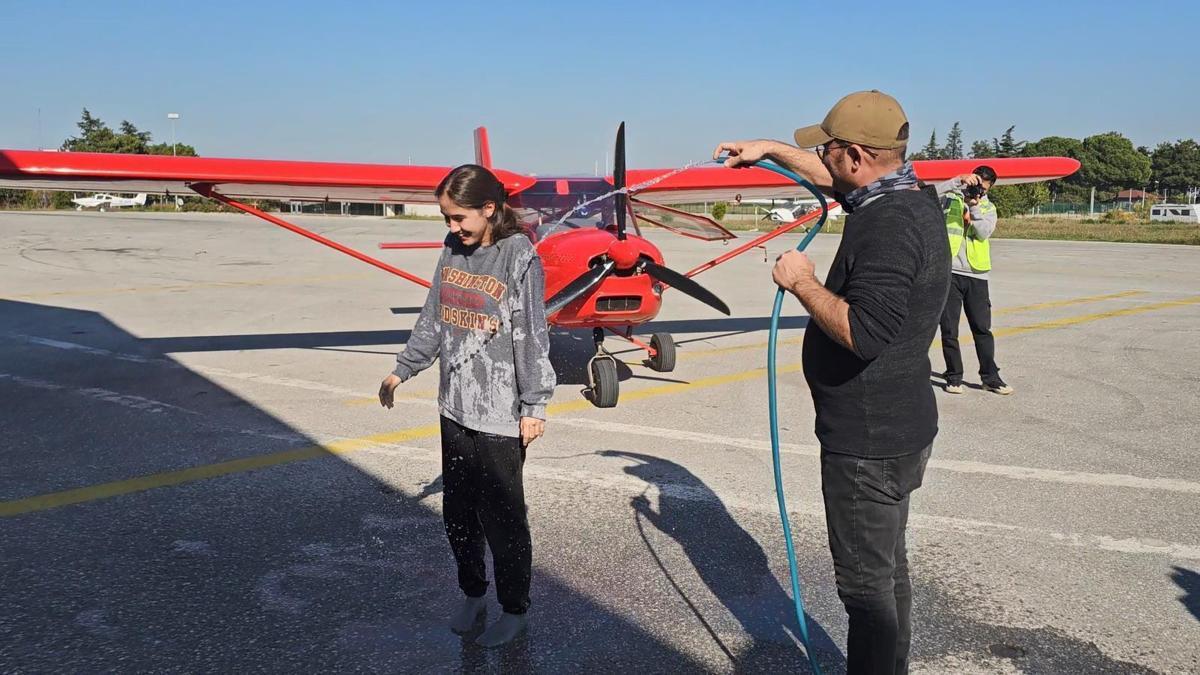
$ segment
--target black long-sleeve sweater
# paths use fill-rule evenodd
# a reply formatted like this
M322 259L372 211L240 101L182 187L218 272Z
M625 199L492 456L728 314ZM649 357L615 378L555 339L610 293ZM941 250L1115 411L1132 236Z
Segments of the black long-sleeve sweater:
M937 407L930 381L929 351L947 295L951 264L946 226L937 200L926 190L889 192L848 214L841 243L826 278L825 287L847 301L854 351L848 350L826 335L815 322L808 323L803 348L803 366L816 409L816 434L823 448L831 452L871 458L897 457L920 451L932 442L937 432Z

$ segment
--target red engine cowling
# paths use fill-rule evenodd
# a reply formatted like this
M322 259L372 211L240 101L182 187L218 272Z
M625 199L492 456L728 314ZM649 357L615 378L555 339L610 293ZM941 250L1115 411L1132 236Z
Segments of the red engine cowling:
M643 257L661 265L664 261L661 252L647 240L631 235L621 242L610 232L598 229L578 229L554 234L538 242L537 249L546 273L546 299L550 298L596 263L611 258L617 263L617 269L590 293L572 302L549 318L554 325L573 327L621 327L640 324L655 318L661 306L661 287L653 278L636 270L636 261Z

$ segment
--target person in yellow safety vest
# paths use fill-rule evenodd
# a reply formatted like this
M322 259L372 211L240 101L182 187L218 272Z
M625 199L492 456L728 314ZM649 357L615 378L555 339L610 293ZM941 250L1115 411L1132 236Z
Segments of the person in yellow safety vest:
M1001 379L994 352L994 340L991 330L991 305L989 291L989 273L991 269L990 238L996 227L997 211L986 195L997 179L995 171L987 166L979 166L972 172L940 184L936 187L944 210L952 260L951 285L940 323L942 349L945 362L945 392L953 394L962 394L964 370L958 338L960 315L964 310L973 336L982 385L985 390L1003 395L1011 394L1014 390Z

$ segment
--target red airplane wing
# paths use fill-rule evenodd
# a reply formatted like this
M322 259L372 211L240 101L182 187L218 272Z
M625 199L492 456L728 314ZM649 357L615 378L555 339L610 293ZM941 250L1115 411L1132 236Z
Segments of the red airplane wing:
M0 186L31 189L192 194L191 185L210 186L222 195L237 199L262 199L319 201L434 203L433 190L452 167L314 162L87 153L0 150ZM535 179L510 172L492 169L511 194L519 192L534 184Z
M1080 167L1080 161L1063 157L1029 157L1027 158L994 158L947 160L921 160L912 162L918 177L926 183L936 183L967 173L982 165L988 165L996 171L998 185L1036 182L1063 178L1076 172Z
M721 201L737 201L738 194L742 199L799 198L808 196L809 192L788 179L770 171L754 167L734 169L714 165L694 168L679 173L641 190L636 190L632 193L652 202L673 204ZM627 184L634 186L672 172L672 169L630 169L627 173Z
M654 202L671 204L738 200L738 195L742 199L784 198L800 198L809 196L808 192L784 176L759 168L731 169L719 166L690 169L634 193ZM1077 160L1059 157L1036 157L1032 158L1004 158L913 161L918 178L929 183L943 181L968 172L983 164L990 166L998 173L998 184L1024 183L1062 178L1076 172L1080 166ZM630 169L627 182L633 186L672 172L672 169Z

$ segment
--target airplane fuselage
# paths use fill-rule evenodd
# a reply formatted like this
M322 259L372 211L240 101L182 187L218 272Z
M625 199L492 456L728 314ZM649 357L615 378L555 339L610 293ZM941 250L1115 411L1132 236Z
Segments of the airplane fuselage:
M613 185L604 178L568 177L542 179L513 198L512 204L520 220L530 231L545 271L547 300L552 297L583 272L612 258L616 241L615 200L611 195L598 200L613 191ZM617 265L616 271L591 292L569 304L549 317L552 324L565 327L622 328L639 325L655 318L661 307L662 284L636 269L635 263L643 257L661 265L664 260L659 249L640 235L635 216L631 209L627 215L628 224L626 242L619 247L628 259Z

